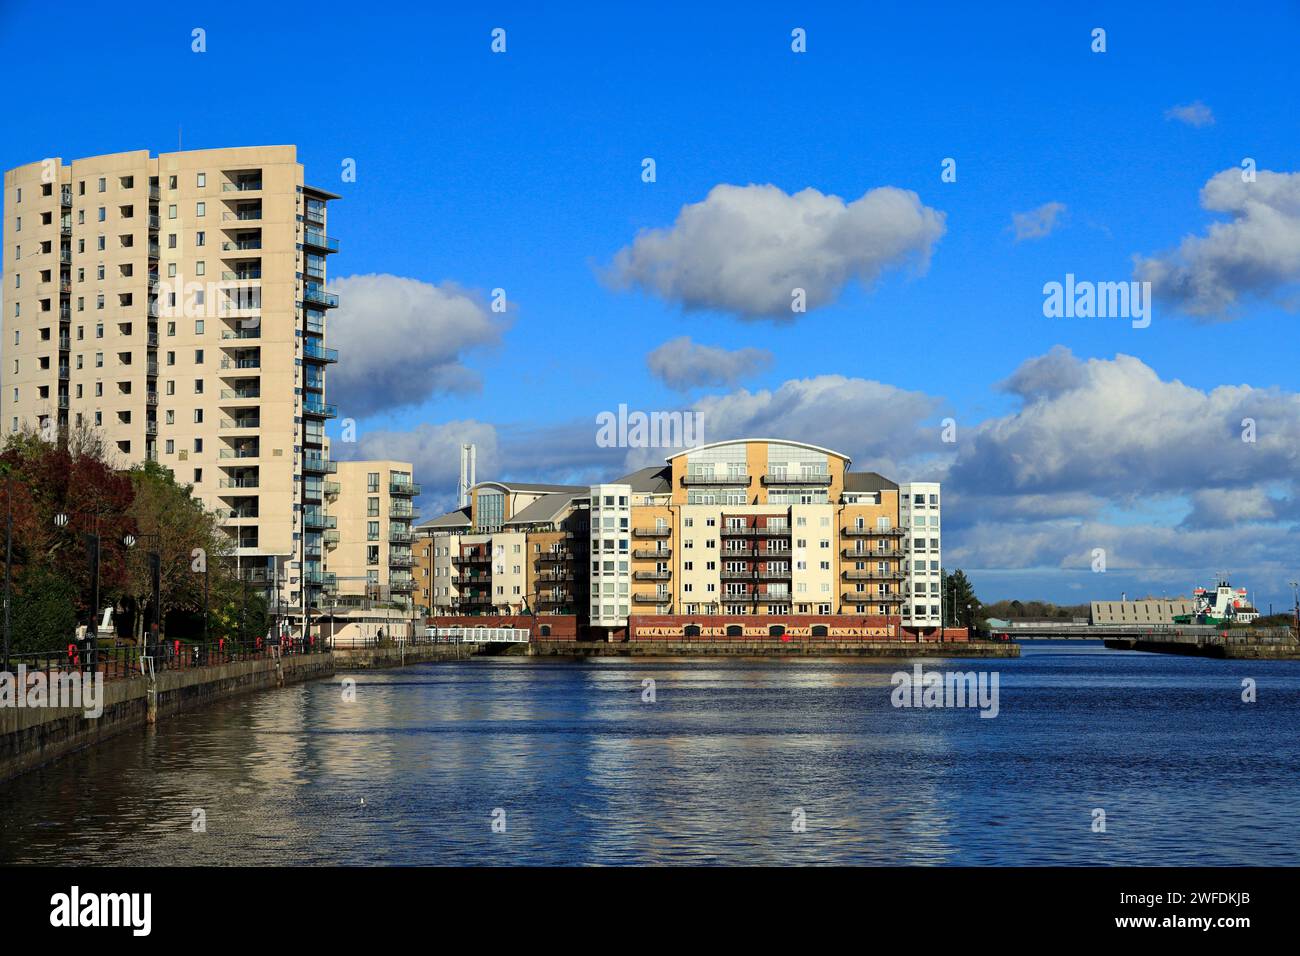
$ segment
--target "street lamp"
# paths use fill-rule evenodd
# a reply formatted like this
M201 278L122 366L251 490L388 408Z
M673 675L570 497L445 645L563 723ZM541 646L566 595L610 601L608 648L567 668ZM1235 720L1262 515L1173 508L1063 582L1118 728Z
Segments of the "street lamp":
M161 626L160 587L161 569L161 535L154 533L144 533L138 535L127 533L122 540L122 544L129 550L133 549L139 538L152 538L157 544L154 551L149 552L151 595L151 623ZM206 624L206 564L205 566L205 626Z
M83 537L87 547L87 555L90 566L89 571L92 584L91 593L91 626L97 638L98 632L99 597L100 537L98 530L98 514L90 515L79 512L74 513L94 518L94 531L85 533ZM56 526L62 529L70 525L71 515L67 512L57 512L53 519Z

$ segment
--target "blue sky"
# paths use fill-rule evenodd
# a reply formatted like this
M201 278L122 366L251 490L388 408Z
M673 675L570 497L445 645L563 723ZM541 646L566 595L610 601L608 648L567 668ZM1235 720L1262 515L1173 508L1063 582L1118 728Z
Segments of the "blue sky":
M569 481L616 474L636 456L593 447L593 415L613 408L672 409L781 390L787 382L839 375L929 397L907 440L889 410L826 401L801 418L727 411L718 427L807 426L809 434L900 480L936 468L951 488L947 556L971 567L982 595L1084 600L1138 592L1184 592L1222 566L1278 604L1288 599L1285 539L1296 521L1286 455L1296 433L1294 314L1281 307L1287 282L1251 286L1231 316L1191 316L1157 297L1151 328L1135 330L1126 321L1043 318L1042 285L1070 273L1101 282L1130 279L1135 256L1159 257L1228 216L1202 209L1199 193L1211 178L1251 157L1262 171L1296 170L1294 4L1252 4L1249 13L1210 4L1094 4L1086 14L1029 4L991 11L966 4L660 4L594 12L585 4L494 4L472 13L417 4L404 11L320 1L305 21L298 6L95 4L53 20L46 4L9 0L0 6L0 61L34 93L10 100L0 142L4 169L55 153L67 158L126 150L187 148L294 142L312 183L342 194L329 216L344 251L329 263L335 278L387 273L482 299L502 287L511 306L507 324L485 312L478 337L432 321L427 334L446 344L436 356L412 355L394 335L392 366L366 366L362 382L396 375L428 383L422 394L356 398L360 454L406 451L420 465L429 513L454 489L454 440L486 434L483 462L494 475ZM1060 345L1071 352L1067 378L1089 361L1133 356L1170 392L1175 381L1207 395L1220 386L1249 385L1278 418L1267 467L1205 476L1204 494L1251 486L1278 505L1232 519L1205 539L1182 522L1195 507L1196 478L1147 480L1151 462L1118 461L1087 485L1021 475L1017 493L1083 495L1075 514L1026 514L993 478L1010 457L993 423L1055 394L1016 395L994 386ZM693 308L641 288L615 289L601 275L643 229L671 229L684 206L703 203L717 185L771 184L789 195L809 187L850 203L880 186L909 191L944 220L924 270L892 263L873 284L838 283L833 302L788 319L747 319L726 308ZM680 335L709 347L765 349L771 360L741 380L677 392L647 370L647 354ZM1065 207L1048 236L1017 242L1011 217L1054 202ZM343 321L382 338L387 298L362 295L349 314L345 283ZM1088 573L1081 527L1120 554L1103 582ZM1026 559L992 543L997 530L990 515L1045 543ZM1214 122L1198 126L1167 115L1172 108L1201 102ZM927 440L947 415L960 426L955 449ZM1071 445L1057 414L1043 452ZM957 182L940 182L941 160L957 160ZM506 29L507 53L490 52L494 27ZM807 30L807 53L790 51L794 27ZM1106 53L1090 51L1092 28L1106 29ZM206 29L207 52L191 52L192 28ZM641 182L642 158L655 158L657 181ZM356 182L340 181L343 159L356 160ZM1207 423L1207 455L1223 436ZM1096 390L1117 386L1096 366ZM1089 427L1102 448L1120 443ZM338 396L347 416L354 385Z

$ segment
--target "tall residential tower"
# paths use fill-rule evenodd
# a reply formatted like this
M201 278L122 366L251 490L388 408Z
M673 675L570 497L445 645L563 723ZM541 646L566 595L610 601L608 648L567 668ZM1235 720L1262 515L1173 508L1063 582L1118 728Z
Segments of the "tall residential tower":
M338 299L326 291L326 257L339 247L327 234L326 205L338 196L307 185L293 146L265 146L150 154L143 150L73 160L47 159L7 171L4 186L4 320L1 429L6 435L33 426L54 440L72 426L96 426L121 467L152 459L169 468L221 517L243 571L255 581L282 581L281 597L292 605L316 604L331 584L323 564L323 533L332 526L325 510L325 478L332 470L323 424L336 410L325 402L326 369L338 356L325 346L326 316Z

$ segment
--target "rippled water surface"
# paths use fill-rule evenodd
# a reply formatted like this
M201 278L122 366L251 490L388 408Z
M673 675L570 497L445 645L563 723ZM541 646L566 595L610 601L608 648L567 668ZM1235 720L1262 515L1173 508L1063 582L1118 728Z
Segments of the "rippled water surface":
M926 669L995 670L1000 673L1000 715L982 720L975 710L895 709L889 675L911 664L833 660L604 660L573 662L496 658L356 674L356 703L344 703L340 678L246 696L118 738L0 786L0 862L135 864L513 864L736 863L975 864L1298 864L1300 848L1300 662L1229 662L1118 652L1078 643L1027 645L1020 661L926 661ZM1242 678L1258 682L1258 702L1242 703ZM1106 812L1106 833L1092 832L1095 808ZM191 829L196 807L206 813L206 833ZM643 702L645 679L654 679L655 702ZM492 832L496 809L504 811L505 833ZM795 811L802 810L807 831L794 833Z

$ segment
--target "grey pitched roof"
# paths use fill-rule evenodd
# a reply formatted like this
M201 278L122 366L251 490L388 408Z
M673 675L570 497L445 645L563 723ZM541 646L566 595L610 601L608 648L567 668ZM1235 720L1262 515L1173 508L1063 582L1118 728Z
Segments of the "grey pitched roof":
M874 472L845 472L845 479L844 492L875 492L883 490L898 490L898 484Z
M503 524L510 525L522 525L544 523L554 521L577 497L584 497L589 493L589 489L581 489L581 491L558 492L545 495L527 506Z
M417 531L423 529L434 529L464 527L470 526L471 520L471 510L468 506L416 524L415 528Z
M652 466L641 469L623 477L616 479L615 484L629 484L633 493L671 493L671 466Z

